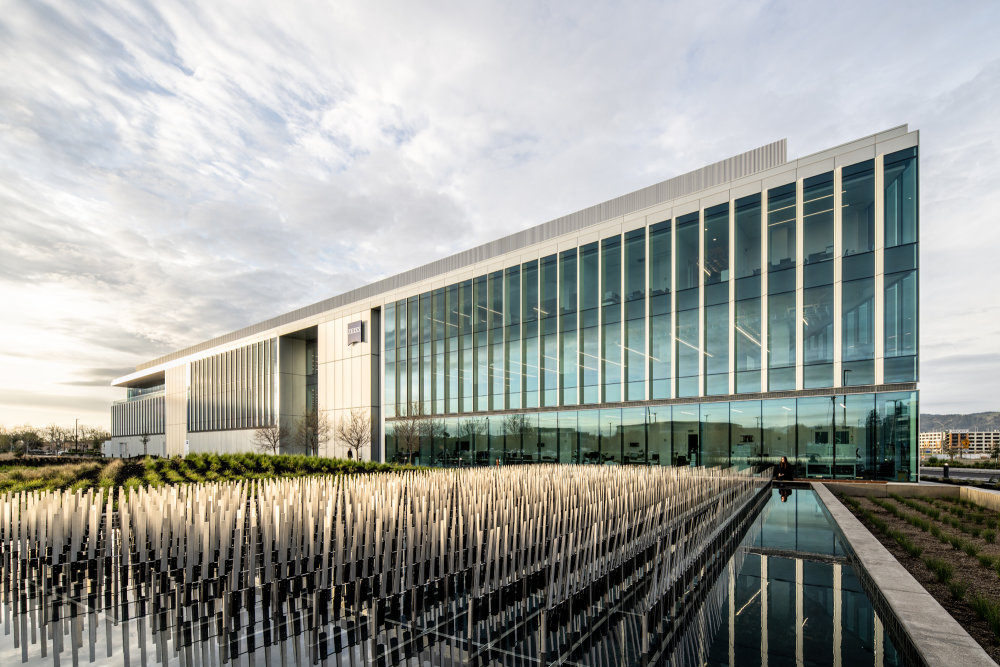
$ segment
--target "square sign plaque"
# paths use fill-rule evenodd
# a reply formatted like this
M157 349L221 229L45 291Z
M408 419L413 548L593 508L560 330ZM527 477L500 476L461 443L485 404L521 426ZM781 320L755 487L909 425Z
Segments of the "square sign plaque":
M350 345L363 342L363 321L355 321L357 322L352 322L347 325L347 343Z

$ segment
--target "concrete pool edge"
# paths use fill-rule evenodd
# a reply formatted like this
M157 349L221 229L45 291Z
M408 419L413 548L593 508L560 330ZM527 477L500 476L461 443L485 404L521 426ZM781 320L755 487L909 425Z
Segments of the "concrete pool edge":
M941 665L962 663L964 667L997 665L985 651L861 523L822 483L812 483L813 488L838 526L865 575L877 589L901 630L924 663L928 665ZM894 619L883 619L888 624Z

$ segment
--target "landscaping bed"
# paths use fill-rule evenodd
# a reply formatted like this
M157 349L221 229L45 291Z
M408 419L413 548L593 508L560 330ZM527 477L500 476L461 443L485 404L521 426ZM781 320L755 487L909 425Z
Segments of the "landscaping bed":
M1000 661L1000 513L957 499L903 498L894 496L887 498L854 498L841 496L841 500L894 556L988 653L993 660Z
M186 457L118 459L60 459L47 466L34 459L21 466L15 458L0 461L0 493L25 491L70 489L75 490L127 488L171 484L298 477L305 476L368 473L413 468L409 466L306 456L271 455L248 453L223 455L211 454L191 454Z

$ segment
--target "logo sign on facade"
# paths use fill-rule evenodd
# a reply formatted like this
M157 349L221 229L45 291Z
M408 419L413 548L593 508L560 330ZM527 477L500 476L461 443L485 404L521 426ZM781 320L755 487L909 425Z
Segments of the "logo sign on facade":
M347 343L350 345L363 342L363 321L355 321L357 322L352 322L347 325Z

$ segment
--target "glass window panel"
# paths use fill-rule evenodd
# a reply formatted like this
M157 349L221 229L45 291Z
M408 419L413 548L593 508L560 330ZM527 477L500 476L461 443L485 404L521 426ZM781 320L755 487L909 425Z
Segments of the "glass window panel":
M598 382L600 358L599 335L599 330L597 326L580 328L579 337L580 354L579 359L581 375L581 403L599 403L599 387Z
M599 304L599 258L598 243L594 242L580 247L580 292L579 299L581 311L592 311L594 321L596 325L596 310Z
M729 403L707 403L700 406L701 458L701 464L706 466L727 467L730 463L729 453L730 440Z
M503 326L503 312L504 306L503 283L503 270L498 270L490 275L489 280L489 297L488 326L491 328L498 328Z
M575 411L558 412L559 434L559 462L564 463L580 463L580 445L579 430L577 425L578 421L578 413Z
M698 376L700 372L700 364L701 350L699 346L699 312L695 309L677 312L677 339L676 350L678 385L678 397L698 396Z
M916 355L917 349L917 271L885 275L885 312L884 353L886 358Z
M383 326L384 330L384 350L395 350L396 328L396 310L395 303L386 303L384 310L384 322Z
M805 266L803 272L803 287L808 288L826 285L832 285L834 281L833 264L831 260L810 264Z
M768 331L767 340L769 367L769 390L790 390L795 388L794 367L796 360L795 354L796 332L796 313L795 292L789 292L782 294L769 296L768 309ZM781 369L791 369L791 373L781 371Z
M560 383L560 405L573 405L578 402L577 393L579 373L578 362L577 332L573 331L560 332L560 356L562 369Z
M560 299L560 312L565 315L573 314L570 327L561 326L561 330L576 329L577 292L577 249L572 249L560 253L559 279Z
M537 332L537 323L526 323L524 335L522 353L523 395L524 407L529 408L539 407L539 369L538 365L539 339Z
M650 363L651 397L655 399L671 398L670 384L671 378L671 348L670 315L657 315L650 318Z
M728 303L705 307L705 352L706 394L715 395L728 393L729 347L729 308Z
M488 281L486 276L480 276L475 279L474 284L474 291L475 311L474 315L475 327L475 331L486 331L489 327L489 312L488 287Z
M623 463L644 465L649 463L649 457L646 439L646 408L626 408L621 410Z
M735 322L736 371L759 371L761 367L761 302L760 298L736 301ZM759 391L759 387L752 390Z
M646 368L645 341L645 329L646 323L645 319L631 319L626 322L625 329L626 338L624 355L626 367L625 375L627 383L625 400L643 400L645 396L645 372Z
M874 360L845 361L842 365L843 381L844 386L852 386L869 385L874 383Z
M804 388L809 389L830 387L834 386L833 367L833 363L817 363L815 364L809 364L804 366Z
M834 464L834 477L840 478L873 477L875 472L874 464L876 455L876 418L874 394L850 394L840 397L839 413L835 415L838 432Z
M607 306L621 303L622 273L622 259L621 236L604 239L601 243L602 249L602 284L603 288L602 305Z
M490 361L489 365L490 373L490 410L503 410L505 403L505 371L503 329L492 329L490 333Z
M833 468L834 426L834 412L838 407L839 397L806 397L797 399L797 412L798 448L801 459L796 474L800 476L829 478L832 474Z
M803 360L805 364L833 362L833 285L803 290Z
M420 339L421 349L429 351L429 344L432 339L432 326L434 317L431 305L431 293L425 293L420 296L419 302L420 322Z
M759 193L735 200L735 270L737 278L743 278L757 276L761 273L761 198Z
M625 234L625 284L624 293L627 301L644 301L646 289L646 232L645 228L641 228Z
M759 459L761 452L762 435L761 426L761 401L738 401L730 403L731 443L732 441L731 464L740 469L748 468Z
M670 406L651 406L646 408L647 438L649 463L653 465L671 465L673 461L671 450L671 429L672 423Z
M512 267L505 270L504 313L504 325L509 326L519 324L521 308L520 305L520 267Z
M885 244L887 248L917 242L918 212L917 150L915 147L884 156L884 202Z
M897 481L916 481L918 450L918 396L916 392L878 393L876 400L878 411L878 445L871 464L874 478Z
M553 254L540 260L540 298L539 315L543 318L555 318L557 313L559 289L558 278L558 265L557 256Z
M418 297L412 297L407 300L406 312L407 310L409 337L409 344L414 345L419 343L420 327L418 301Z
M537 320L539 316L539 296L538 273L538 261L526 262L522 267L522 322L525 322Z
M777 271L794 268L796 255L796 237L795 232L796 200L795 183L768 190L768 241L769 271Z
M623 462L623 429L621 409L601 409L600 413L601 427L600 450L601 456L600 463L615 462L619 464Z
M918 245L914 243L888 248L884 251L884 273L887 274L916 269L918 266Z
M874 359L874 279L865 279L843 283L842 296L842 332L843 340L842 357L844 361Z
M671 224L669 220L650 226L650 274L649 278L650 302L650 311L652 315L659 315L671 312L670 297L672 268L671 259Z
M558 343L558 334L552 333L540 336L540 348L539 352L541 369L539 378L541 397L541 406L553 406L558 405L558 360L559 356Z
M538 420L537 441L535 445L536 453L535 460L540 463L555 463L560 462L560 446L558 422L560 414L555 411L537 414Z
M616 321L607 323L603 326L604 334L602 341L602 353L601 358L604 386L604 402L616 402L622 400L621 388L622 376L622 368L620 357L622 351L621 336L622 322Z
M782 456L786 456L792 465L796 465L796 439L795 435L796 425L796 399L762 400L763 447L760 463L765 466L778 464Z
M915 382L918 380L917 365L917 356L907 356L887 358L884 361L884 383L910 382Z
M459 294L458 317L459 331L459 335L466 336L472 333L474 320L473 317L474 306L473 297L473 283L471 279L460 283ZM463 341L463 347L471 347L471 335L467 344Z
M700 425L699 408L697 404L673 406L672 419L672 433L674 464L678 466L699 465L700 445Z
M704 268L706 285L712 285L729 280L729 204L725 203L705 209Z
M396 404L397 400L396 393L396 366L395 362L387 362L385 365L385 397L384 402L385 418L391 418L396 416Z
M436 341L440 341L448 336L446 301L446 290L442 288L435 290L432 294L432 312L431 316L432 336L432 340ZM439 351L436 346L435 352Z
M506 329L506 339L505 360L506 366L505 381L506 409L516 409L521 408L523 372L521 362L521 345L520 332L517 326L513 326Z
M834 194L833 189L834 181L832 172L805 179L803 183L803 260L806 265L833 259L834 241Z
M678 218L677 237L677 284L676 289L681 290L693 289L699 286L700 263L699 252L698 223L698 213L692 213Z
M842 228L843 256L874 251L874 160L870 160L843 168L842 177Z
M846 281L874 277L875 259L874 261L875 252L866 252L844 257L842 264L842 281Z
M601 426L600 415L601 410L581 410L576 413L577 417L577 430L579 441L579 454L581 463L590 464L598 464L602 462L600 447Z

